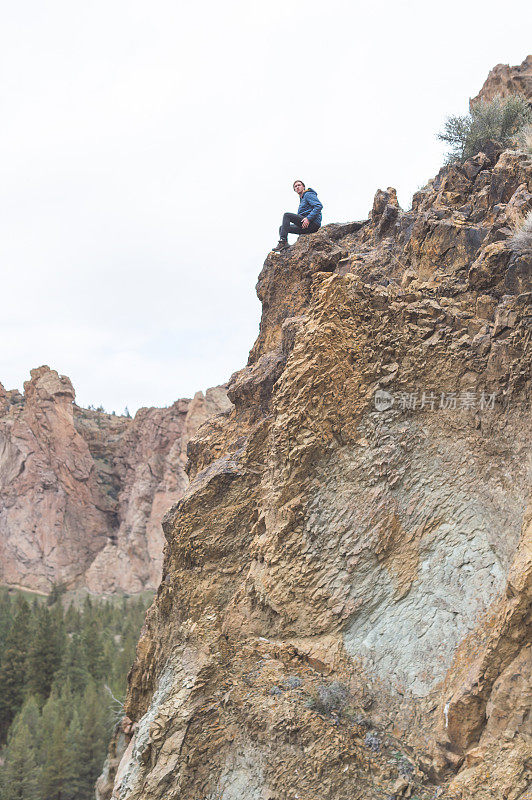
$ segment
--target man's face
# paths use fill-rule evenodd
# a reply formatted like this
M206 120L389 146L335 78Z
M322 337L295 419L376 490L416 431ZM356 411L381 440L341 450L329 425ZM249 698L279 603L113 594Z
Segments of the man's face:
M302 195L305 190L305 188L302 182L300 181L296 181L293 186L295 192L300 196Z

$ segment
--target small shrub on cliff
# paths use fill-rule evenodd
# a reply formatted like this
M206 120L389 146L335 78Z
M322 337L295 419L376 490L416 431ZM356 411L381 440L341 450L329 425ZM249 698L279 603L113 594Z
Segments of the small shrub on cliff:
M339 681L335 681L328 685L320 685L317 690L316 694L309 703L309 707L323 714L330 714L334 711L341 713L347 704L349 697L348 689Z
M524 126L517 134L515 138L515 143L518 148L526 153L532 157L532 123L531 123Z
M517 134L528 124L532 123L532 111L526 99L520 95L511 95L504 98L497 96L492 101L481 101L475 104L468 115L460 116L450 116L446 121L443 132L439 134L439 138L450 145L451 149L447 156L447 163L462 162L486 148L489 142L495 142L504 146L511 144Z
M518 227L517 227L510 240L511 247L514 252L521 253L532 253L532 211L530 211Z

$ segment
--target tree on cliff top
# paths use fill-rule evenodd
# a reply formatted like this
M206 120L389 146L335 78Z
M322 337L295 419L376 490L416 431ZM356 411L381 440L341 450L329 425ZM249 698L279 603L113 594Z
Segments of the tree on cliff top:
M437 137L451 145L451 149L447 155L447 163L462 162L482 151L491 141L507 147L519 131L532 121L532 110L526 98L520 95L511 95L507 97L496 96L493 100L487 101L482 100L473 106L469 114L461 116L450 116L445 123L443 131Z

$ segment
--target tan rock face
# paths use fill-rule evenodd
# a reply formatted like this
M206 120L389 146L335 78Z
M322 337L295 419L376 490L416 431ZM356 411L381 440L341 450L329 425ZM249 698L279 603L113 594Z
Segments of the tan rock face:
M53 582L65 583L70 587L87 586L92 592L136 591L157 586L160 577L163 537L159 527L164 511L182 495L188 480L184 471L187 441L207 416L229 406L224 389L211 389L191 400L179 400L167 409L141 409L133 420L75 407L71 381L45 366L32 371L23 396L16 392L0 391L0 582L48 592Z
M191 485L163 521L167 541L161 586L143 628L125 709L134 724L123 739L118 769L115 745L98 797L121 800L335 798L523 798L530 771L530 401L532 265L511 250L509 221L516 204L532 200L532 166L521 153L509 151L473 159L461 167L445 167L403 213L391 188L377 194L369 221L329 226L299 241L285 254L267 257L256 288L264 307L260 331L246 367L234 375L229 388L232 412L210 419L189 443Z
M504 96L511 94L522 94L532 102L532 55L528 55L520 66L511 66L503 64L496 65L490 72L481 90L477 96L470 101L470 105L482 100L491 100L498 94Z

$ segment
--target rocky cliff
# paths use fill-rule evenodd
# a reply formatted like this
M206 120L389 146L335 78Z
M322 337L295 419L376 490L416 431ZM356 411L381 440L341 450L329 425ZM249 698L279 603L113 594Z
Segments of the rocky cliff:
M143 408L131 419L77 407L71 380L44 366L31 371L31 379L25 383L23 396L17 391L5 391L0 383L0 583L48 592L54 582L73 588L84 586L97 593L120 592L133 593L159 585L164 540L160 526L163 513L182 496L188 482L184 469L187 442L209 415L231 406L222 386L196 395L193 400L179 400L168 408Z
M480 92L476 97L471 99L470 105L480 100L491 100L497 95L507 96L509 94L521 94L526 97L532 102L532 55L528 55L520 66L511 66L504 64L498 64L491 70Z
M241 800L423 798L530 798L531 686L532 515L531 474L532 253L513 249L511 234L514 221L532 208L532 164L525 152L494 150L458 166L447 166L414 197L411 211L400 210L393 188L377 192L369 220L327 226L265 262L256 287L263 307L260 331L246 367L233 375L228 392L234 408L204 425L188 445L190 486L163 520L167 543L162 582L143 629L130 679L125 718L115 738L96 796L124 800Z

